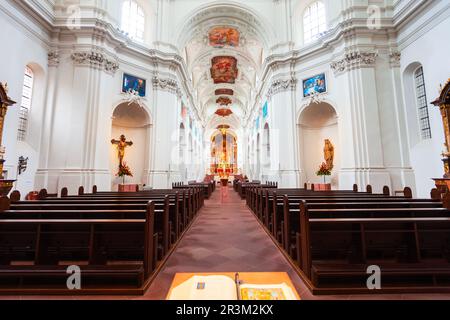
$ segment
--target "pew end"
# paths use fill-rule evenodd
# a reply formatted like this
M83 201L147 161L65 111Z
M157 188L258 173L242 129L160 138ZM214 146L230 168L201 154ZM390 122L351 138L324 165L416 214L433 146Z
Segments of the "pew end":
M11 201L8 197L4 196L0 197L0 212L2 212L10 209Z
M60 196L61 198L68 197L68 189L67 187L63 187L61 190Z
M10 195L10 199L12 203L15 203L20 201L21 199L21 195L19 191L18 190L14 190Z

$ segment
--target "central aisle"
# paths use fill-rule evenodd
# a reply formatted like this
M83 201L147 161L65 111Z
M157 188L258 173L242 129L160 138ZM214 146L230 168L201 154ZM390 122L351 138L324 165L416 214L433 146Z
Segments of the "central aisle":
M144 298L149 299L165 299L175 274L185 272L287 272L290 276L300 295L307 290L294 270L289 264L246 206L245 201L241 200L238 194L231 189L222 189L218 187L209 200L205 200L205 205L193 225L183 238L176 249L154 281Z

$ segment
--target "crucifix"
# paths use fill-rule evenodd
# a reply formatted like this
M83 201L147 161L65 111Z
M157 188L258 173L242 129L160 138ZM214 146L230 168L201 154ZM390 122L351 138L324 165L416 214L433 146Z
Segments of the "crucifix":
M133 145L133 142L131 141L126 141L126 139L125 135L121 135L119 140L112 139L111 142L113 144L117 145L118 154L119 162L119 167L122 167L123 163L123 159L125 154L125 148Z

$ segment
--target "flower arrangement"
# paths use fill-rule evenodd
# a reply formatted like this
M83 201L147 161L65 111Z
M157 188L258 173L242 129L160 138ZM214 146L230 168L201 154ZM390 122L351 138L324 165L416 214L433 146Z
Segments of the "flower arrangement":
M323 162L320 166L318 171L316 173L317 176L323 176L324 178L324 184L326 181L326 176L330 176L331 174L331 170L329 169L327 164Z
M123 184L125 184L125 178L126 176L130 176L133 177L131 170L128 165L125 164L127 163L122 163L124 164L119 165L119 169L116 175L117 176L122 178L123 180Z

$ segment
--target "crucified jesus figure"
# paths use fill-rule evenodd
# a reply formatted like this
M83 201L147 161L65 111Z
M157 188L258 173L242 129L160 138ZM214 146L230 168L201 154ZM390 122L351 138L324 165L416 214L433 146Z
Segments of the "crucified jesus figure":
M131 141L126 141L126 139L125 135L121 135L119 140L112 139L111 142L113 144L117 145L118 154L119 162L119 166L122 167L123 163L123 159L125 155L125 148L133 145L133 142Z

